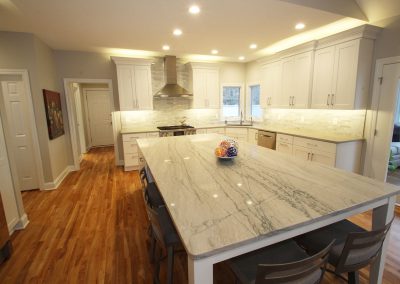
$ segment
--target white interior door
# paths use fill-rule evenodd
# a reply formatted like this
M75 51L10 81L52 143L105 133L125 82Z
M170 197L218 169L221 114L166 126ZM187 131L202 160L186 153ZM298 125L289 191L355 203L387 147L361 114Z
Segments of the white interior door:
M111 110L110 91L106 90L86 90L87 113L89 122L90 136L92 146L98 146L113 145L113 132L112 125Z
M23 82L21 81L2 81L2 94L4 105L6 125L9 135L11 136L13 156L16 162L19 184L22 190L30 190L39 188L39 186L33 149L33 143L31 131L27 114L28 112L25 92Z
M400 82L400 63L392 64L384 65L383 70L383 80L379 94L379 104L376 120L376 132L373 143L373 147L371 155L371 159L369 176L378 180L385 181L388 169L388 164L390 152L390 144L392 139L393 131L395 107L396 107L397 95L399 94Z
M77 128L79 139L80 152L79 154L81 155L86 152L87 147L86 144L84 129L83 113L81 95L79 87L75 86L73 86L73 92L75 101L76 117L77 124Z
M3 203L6 218L9 230L18 222L18 216L19 218L18 212L12 179L6 148L5 138L4 138L2 122L0 117L0 182L1 180L0 192Z

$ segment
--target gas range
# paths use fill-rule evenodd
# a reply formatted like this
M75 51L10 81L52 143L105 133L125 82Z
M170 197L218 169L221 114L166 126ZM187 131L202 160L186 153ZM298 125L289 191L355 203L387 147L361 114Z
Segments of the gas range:
M159 136L162 137L173 136L192 135L196 134L196 130L193 126L187 125L172 125L170 126L162 126L156 127L160 130L159 132Z

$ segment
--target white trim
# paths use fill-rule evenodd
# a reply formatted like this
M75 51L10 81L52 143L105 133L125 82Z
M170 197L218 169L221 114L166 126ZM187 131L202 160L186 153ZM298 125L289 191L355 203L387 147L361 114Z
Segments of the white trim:
M149 66L155 61L152 59L137 58L127 57L121 57L111 56L112 61L113 60L116 65L125 65L123 64L132 65L130 64L141 65Z
M112 112L112 124L113 128L114 144L114 148L115 162L117 166L123 166L124 164L124 160L120 160L119 153L119 146L118 141L122 141L122 137L121 139L118 139L121 134L120 135L121 125L121 111L115 112L116 111Z
M35 161L36 171L38 178L39 183L39 187L42 188L44 184L43 164L42 163L41 155L38 136L37 129L35 121L36 121L34 113L34 107L33 103L30 83L28 71L25 69L0 69L0 75L18 75L22 76L22 80L24 85L25 91L25 96L27 100L28 114L28 118L30 122L30 128L32 137L33 147L33 152ZM20 190L19 186L15 190ZM14 176L17 173L13 172Z
M379 106L380 90L381 86L379 82L379 78L382 77L384 65L400 63L400 56L385 58L376 60L375 72L373 84L373 90L371 102L371 107L367 113L367 117L366 126L369 125L369 129L366 127L365 132L365 137L367 140L367 148L365 154L363 175L367 176L372 177L373 175L371 167L372 163L372 156L374 147L375 137L375 132L377 120L377 117ZM380 149L385 153L389 154L390 148L390 143L388 143L388 149Z
M240 112L243 112L245 115L245 109L246 93L245 84L243 83L221 83L220 88L220 120L222 121L228 119L240 119ZM223 114L223 88L226 87L240 87L240 99L239 112L239 116L237 117L225 117Z
M14 218L12 221L7 224L8 229L9 233L9 235L12 235L16 229L16 227L19 221L18 218Z
M20 230L25 229L30 222L28 219L27 215L25 214L23 214L23 215L18 222L14 228L16 230Z
M110 93L112 100L112 111L114 111L114 98L112 80L110 79L92 79L70 78L64 78L64 88L68 114L68 120L70 131L70 136L72 149L74 166L74 170L79 170L80 168L78 145L78 139L76 126L77 122L75 116L76 110L74 102L72 99L73 94L69 87L70 84L75 83L107 83L109 87Z
M263 117L264 111L262 107L261 87L261 83L259 82L251 82L246 84L245 101L245 119L249 120L251 116L253 120L253 121L257 121L261 122L263 121ZM251 89L252 86L259 86L260 90L260 103L261 113L261 117L259 117L255 118L250 115L251 113ZM248 106L248 103L250 103L250 106ZM250 113L247 112L249 111Z
M75 171L75 167L73 165L69 165L62 171L56 179L52 182L45 183L45 185L43 189L41 190L53 190L57 189L62 182L69 173Z

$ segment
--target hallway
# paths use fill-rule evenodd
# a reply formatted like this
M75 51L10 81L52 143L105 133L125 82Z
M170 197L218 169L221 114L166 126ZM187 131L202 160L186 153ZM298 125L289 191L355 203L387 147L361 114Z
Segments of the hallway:
M14 252L12 258L0 267L0 283L152 283L152 269L147 252L147 219L139 179L137 172L124 172L122 168L114 166L114 151L112 147L94 149L84 156L79 172L70 173L57 191L36 191L23 193L23 200L30 222L26 229L15 233L12 237ZM400 219L397 213L392 233L383 284L400 283ZM186 257L184 253L178 255L175 267L175 283L186 283ZM233 277L224 265L216 265L215 278L217 283L232 283ZM353 221L367 227L370 225L370 214L366 213L354 217ZM343 281L327 274L323 283L343 283ZM365 270L361 274L361 283L368 283L365 279ZM165 271L161 270L161 277L165 280Z

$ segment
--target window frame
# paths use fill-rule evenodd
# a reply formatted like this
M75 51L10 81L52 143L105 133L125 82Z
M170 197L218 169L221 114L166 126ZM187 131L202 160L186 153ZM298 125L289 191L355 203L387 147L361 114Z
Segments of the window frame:
M239 120L240 118L240 112L244 113L243 120L245 117L245 98L246 94L243 83L223 83L221 84L220 95L220 106L221 104L220 111L220 115L221 121L230 120ZM229 116L225 117L223 111L224 104L223 103L223 91L225 87L238 87L240 88L239 99L239 112L238 116Z
M247 84L246 93L246 105L245 110L246 115L245 116L247 120L250 120L252 118L253 121L262 121L263 119L264 109L263 111L261 100L262 102L261 91L261 83L259 82L252 82ZM251 106L251 87L253 87L254 86L259 86L260 94L259 93L260 99L260 105L261 113L261 117L252 117Z

